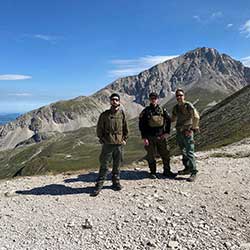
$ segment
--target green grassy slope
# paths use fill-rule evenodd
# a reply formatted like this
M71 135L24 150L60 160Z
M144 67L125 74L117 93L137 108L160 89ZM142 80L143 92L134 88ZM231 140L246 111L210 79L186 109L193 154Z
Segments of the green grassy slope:
M95 134L95 127L90 128L82 128L76 131L58 134L46 141L44 141L38 144L34 144L24 147L22 147L12 150L0 152L0 178L7 178L19 175L32 175L48 173L56 173L68 171L73 171L83 169L97 169L99 165L99 159L98 159L101 149L101 145L99 144ZM144 150L140 140L139 133L137 127L137 119L130 122L130 135L128 143L124 149L125 155L124 160L124 164L128 164L137 159L142 158L144 154Z
M47 140L40 143L5 151L0 152L0 178L9 178L18 175L31 175L49 173L56 173L68 171L73 171L83 169L98 169L99 164L98 159L100 153L101 147L95 135L95 127L89 128L82 128L76 131L61 134L57 134ZM250 137L250 85L241 90L219 103L202 115L200 127L201 133L195 136L196 145L198 150L203 150L223 146L240 140L246 137ZM140 137L138 126L138 119L134 119L129 122L130 134L128 143L125 147L125 152L124 163L128 164L143 157L145 153ZM174 135L170 138L171 154L179 153L176 144Z

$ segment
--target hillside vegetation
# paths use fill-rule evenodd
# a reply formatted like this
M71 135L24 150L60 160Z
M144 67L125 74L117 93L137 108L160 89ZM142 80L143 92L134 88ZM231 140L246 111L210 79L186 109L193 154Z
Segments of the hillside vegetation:
M0 178L6 178L18 175L29 175L49 173L57 173L67 171L73 171L83 169L97 169L99 165L98 159L101 148L95 134L95 127L89 128L82 128L76 131L64 133L58 133L49 139L37 144L32 144L26 147L22 147L11 150L0 152ZM201 132L195 136L196 145L198 150L202 150L224 146L250 136L250 117L249 113L250 107L250 86L248 86L227 98L210 109L203 114L201 119L200 128ZM124 164L128 164L134 161L140 160L145 154L138 128L138 120L134 119L129 121L130 136L127 144L124 149L125 151ZM178 154L178 148L176 145L174 131L170 140L171 154Z

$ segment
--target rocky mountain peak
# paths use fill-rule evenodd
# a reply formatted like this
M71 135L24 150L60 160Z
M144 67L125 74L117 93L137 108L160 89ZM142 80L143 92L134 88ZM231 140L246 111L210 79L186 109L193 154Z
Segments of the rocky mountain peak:
M177 87L181 87L187 90L195 86L204 89L209 89L209 91L218 91L228 95L236 91L250 83L250 73L242 63L233 59L229 56L225 54L220 54L216 49L212 48L202 47L190 51L178 57L168 60L138 74L139 75L121 78L115 81L105 88L108 89L128 94L135 97L135 102L144 105L147 103L149 93L153 91L158 92L161 99L168 101L172 96Z
M217 59L217 58L221 56L219 52L215 49L213 48L201 47L203 48L198 48L190 51L186 53L185 53L183 57L187 60L193 60L197 58L203 59L203 60L205 59L210 62L212 62Z

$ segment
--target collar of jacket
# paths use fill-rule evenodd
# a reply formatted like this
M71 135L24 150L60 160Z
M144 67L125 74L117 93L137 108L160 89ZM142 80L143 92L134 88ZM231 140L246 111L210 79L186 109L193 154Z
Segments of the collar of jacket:
M159 105L158 103L155 107L151 102L149 106L151 109L156 109L160 106Z

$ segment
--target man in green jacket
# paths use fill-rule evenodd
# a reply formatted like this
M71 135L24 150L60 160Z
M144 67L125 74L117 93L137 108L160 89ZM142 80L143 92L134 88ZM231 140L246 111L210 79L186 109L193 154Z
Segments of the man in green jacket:
M199 120L200 118L198 113L194 106L189 102L185 101L184 90L178 88L175 93L177 101L177 103L174 107L172 113L172 122L176 122L176 136L177 142L181 150L182 154L182 161L184 166L184 170L179 171L178 174L181 175L191 174L187 181L193 182L195 180L197 172L195 157L194 152L194 141L193 137L195 133L199 131Z
M117 93L113 93L110 97L111 108L105 111L100 115L97 126L97 136L99 139L99 141L102 145L102 150L99 158L100 162L99 176L98 177L94 192L90 195L95 196L99 194L102 188L107 175L109 164L113 159L112 177L113 189L117 191L122 189L120 182L120 168L122 159L123 147L126 143L128 136L128 128L126 118L124 112L120 107L120 97Z

